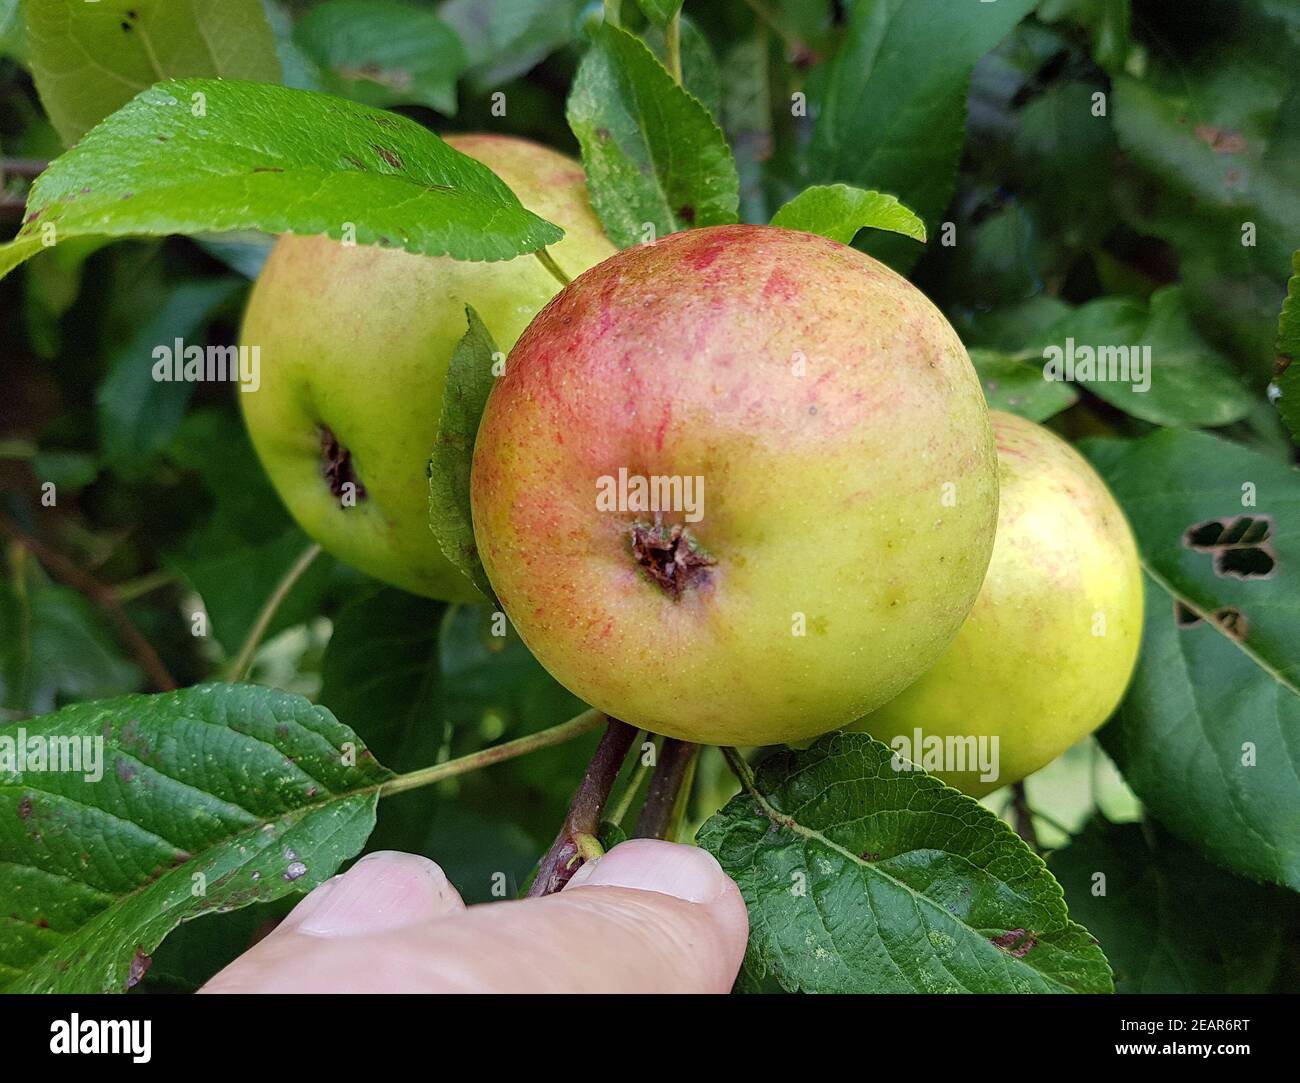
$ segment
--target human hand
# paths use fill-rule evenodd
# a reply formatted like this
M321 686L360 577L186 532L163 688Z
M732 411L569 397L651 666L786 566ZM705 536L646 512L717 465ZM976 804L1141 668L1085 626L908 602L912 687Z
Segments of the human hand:
M695 847L652 840L631 840L581 868L561 893L540 898L467 907L437 864L417 855L385 851L368 855L344 874L319 885L265 938L207 982L202 992L565 992L728 992L738 971L747 939L747 914L739 890L709 853Z

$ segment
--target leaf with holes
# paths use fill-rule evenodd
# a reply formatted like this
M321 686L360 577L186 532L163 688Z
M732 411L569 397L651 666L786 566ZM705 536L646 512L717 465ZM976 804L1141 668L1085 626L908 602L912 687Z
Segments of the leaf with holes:
M473 307L466 305L468 328L450 358L437 435L428 467L430 491L430 526L445 556L488 598L495 597L480 560L474 536L470 500L470 481L473 451L479 424L495 379L494 368L502 356Z
M177 77L213 77L279 83L281 70L272 33L261 0L101 0L42 0L26 4L28 57L41 102L64 143L70 146L103 118L158 81Z
M1294 440L1300 444L1300 251L1293 253L1293 273L1288 283L1288 292L1280 316L1277 343L1277 376L1272 389L1278 408Z
M810 187L778 210L771 220L770 225L818 234L849 245L859 231L866 228L878 229L898 233L924 243L926 236L925 226L919 217L894 196L841 184Z
M592 204L612 241L621 248L646 241L646 225L653 226L655 238L693 227L737 222L738 182L735 164L722 132L703 105L672 78L643 42L620 29L604 24L595 31L592 44L573 81L567 107L568 122L580 144Z
M1085 929L1069 920L1061 889L1040 858L993 813L929 775L893 768L891 749L861 733L835 733L822 738L807 751L775 753L762 762L752 785L703 825L697 839L738 883L749 909L750 935L742 980L751 987L775 980L789 992L1104 992L1112 987L1106 958Z
M362 848L373 826L379 785L392 776L334 716L299 696L257 686L213 684L155 696L134 695L77 705L6 728L0 744L0 876L0 896L6 900L7 920L0 928L0 987L11 992L120 992L139 981L157 944L183 920L311 890Z
M50 165L31 187L23 226L12 243L0 247L0 275L51 243L79 236L120 236L253 230L341 236L351 224L357 243L401 247L412 252L471 260L505 260L558 241L564 231L530 213L492 172L410 119L332 96L275 86L227 81L194 79L165 82L139 95Z
M1139 545L1146 582L1146 610L1143 649L1126 699L1099 737L1134 791L1171 833L1203 849L1213 860L1246 876L1300 888L1300 593L1294 585L1300 566L1300 471L1207 434L1165 430L1132 442L1090 440L1080 446L1110 486L1128 516Z

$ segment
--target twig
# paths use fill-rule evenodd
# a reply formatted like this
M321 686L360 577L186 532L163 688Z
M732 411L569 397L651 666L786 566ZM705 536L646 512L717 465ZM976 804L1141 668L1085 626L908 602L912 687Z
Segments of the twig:
M112 589L119 601L125 602L130 601L161 588L177 582L177 577L174 573L166 571L157 571L140 576L136 579L115 584Z
M177 688L176 682L150 643L134 625L111 586L102 583L81 569L75 562L24 531L6 517L0 515L0 533L6 534L34 555L53 576L80 592L101 607L113 622L125 644L147 675L152 685L160 691L171 691Z
M380 785L379 794L381 798L433 784L441 780L518 757L539 749L562 743L587 733L599 727L605 717L601 712L590 709L564 723L505 743L480 750L471 754L407 773Z
M0 221L21 221L24 216L26 205L25 201L22 197L0 193Z
M0 163L0 175L6 176L11 175L22 177L28 179L34 179L46 170L49 164L48 160L19 158L1 158Z
M691 764L698 749L697 745L668 737L663 744L647 796L641 810L635 831L636 837L664 839L668 837L679 795Z
M745 0L760 22L771 28L786 46L787 54L796 65L805 67L819 59L814 50L805 42L796 35L792 34L771 11L763 0Z
M1014 784L1012 788L1012 799L1010 808L1014 828L1019 836L1037 853L1040 848L1033 820L1033 812L1028 803L1025 787L1023 781Z
M281 579L267 600L242 645L237 655L228 668L226 679L233 682L242 680L246 675L259 645L281 604L298 581L322 550L320 544L313 543L307 547Z
M529 897L539 897L559 891L571 877L582 861L599 855L599 846L592 845L598 832L601 812L621 768L627 752L638 732L634 727L612 718L572 800L563 824L553 844L541 861L536 875L527 893Z

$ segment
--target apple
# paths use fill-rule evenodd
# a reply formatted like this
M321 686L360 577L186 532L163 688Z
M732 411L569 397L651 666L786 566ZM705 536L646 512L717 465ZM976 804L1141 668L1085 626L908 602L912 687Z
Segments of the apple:
M1099 475L1069 445L1044 427L1010 414L991 413L998 450L1001 498L996 540L987 576L973 609L952 644L934 667L891 702L854 726L899 749L925 752L926 738L998 737L998 778L982 778L979 770L961 770L953 758L931 772L974 797L1028 776L1100 726L1119 704L1136 664L1143 622L1143 587L1137 549L1125 516Z
M967 614L985 573L996 521L996 458L980 383L955 332L922 293L892 270L848 246L811 234L763 226L736 225L691 230L624 251L584 273L555 297L521 336L488 400L474 450L471 489L475 537L486 572L510 619L542 664L579 698L631 724L694 742L755 745L805 737L838 728L891 698L936 660Z
M260 347L261 388L239 396L252 440L276 490L304 530L337 558L383 581L428 597L464 601L481 600L476 588L443 555L428 524L428 458L436 436L448 361L467 326L465 304L472 304L501 350L507 350L560 284L531 254L508 262L470 263L372 246L347 246L321 236L283 236L278 240L252 292L243 323L242 344ZM589 206L581 166L568 157L525 140L493 135L452 135L445 141L491 168L532 211L564 228L567 236L550 250L560 267L572 276L615 252Z

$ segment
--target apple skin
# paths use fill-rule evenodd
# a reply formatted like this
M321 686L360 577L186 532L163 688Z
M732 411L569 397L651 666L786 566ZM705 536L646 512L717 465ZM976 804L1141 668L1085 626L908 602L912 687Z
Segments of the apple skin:
M489 580L524 641L553 676L583 700L635 726L700 743L756 745L802 738L838 728L891 698L938 658L973 604L991 552L997 501L995 452L980 385L956 333L921 292L892 270L847 246L811 234L763 226L722 226L688 231L627 250L586 272L554 298L520 338L489 398L476 443L471 484L475 536ZM663 514L662 531L682 525L695 560L673 561L686 583L674 594L662 558L642 564L653 514L596 510L597 478L616 477L621 466L632 474L704 477L704 518L690 524L680 512ZM944 505L945 484L954 485L955 506Z
M443 555L428 524L428 459L435 440L449 358L467 328L465 304L473 305L499 348L506 351L560 285L531 254L504 262L464 262L372 246L347 247L323 236L281 236L252 292L243 323L242 344L260 347L262 384L258 391L238 395L252 440L276 490L302 528L335 557L381 580L420 595L455 601L482 600L476 588ZM572 276L615 252L588 204L582 167L568 157L525 140L492 135L452 135L445 141L491 168L532 211L564 228L567 236L550 250L560 267ZM322 433L326 426L350 456L350 465L366 497L345 508L323 474Z
M990 414L998 447L1001 497L996 542L985 582L966 622L938 664L891 702L854 726L887 743L920 728L925 736L999 735L1000 778L981 782L978 772L934 772L950 784L975 797L1025 778L1100 726L1119 704L1136 664L1143 623L1143 587L1137 548L1125 516L1100 477L1076 451L1048 429L1016 416L996 411ZM1093 634L1097 613L1104 615L1104 636Z

